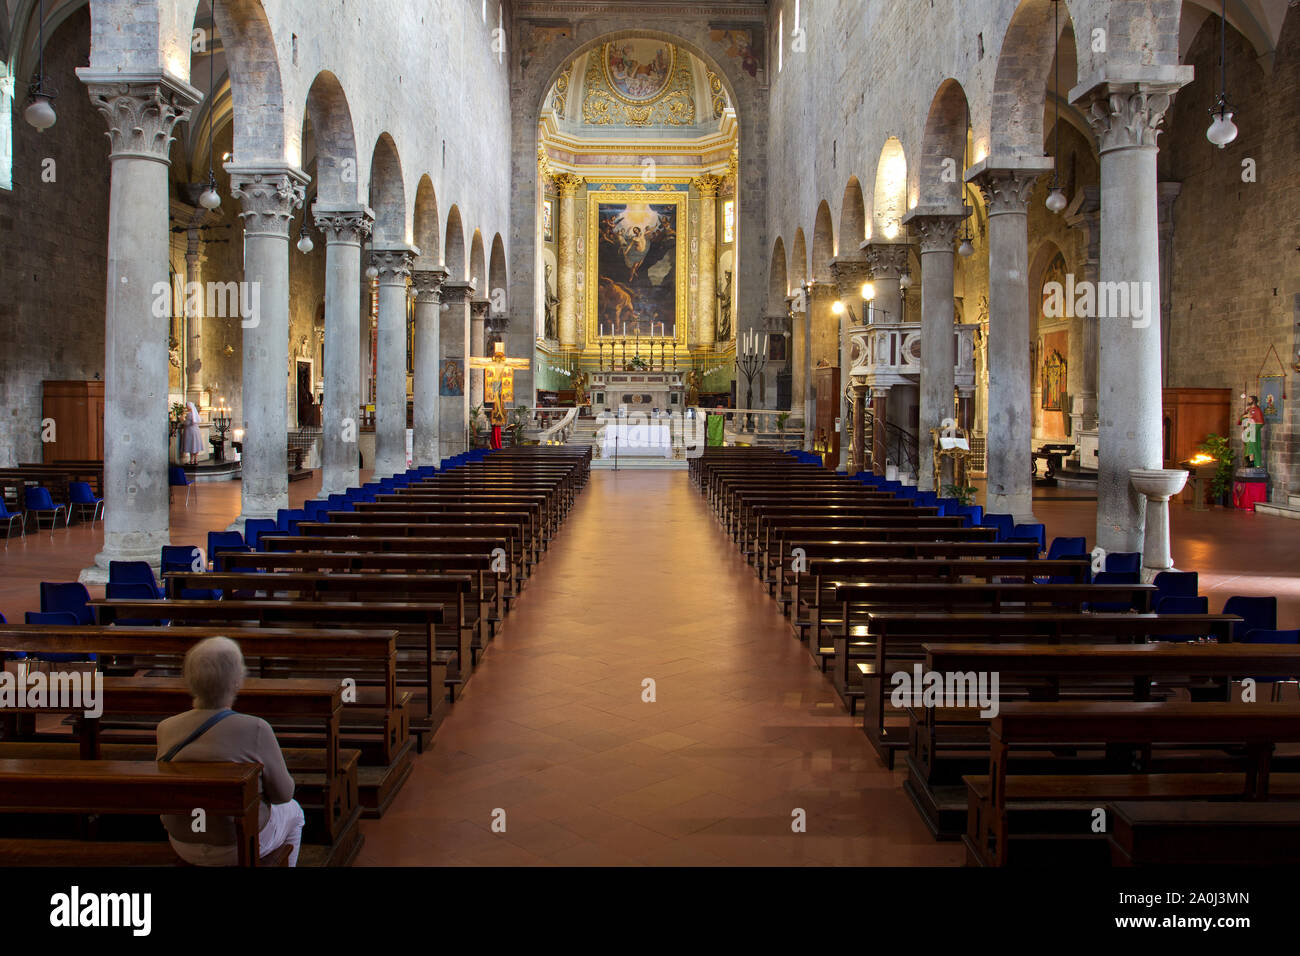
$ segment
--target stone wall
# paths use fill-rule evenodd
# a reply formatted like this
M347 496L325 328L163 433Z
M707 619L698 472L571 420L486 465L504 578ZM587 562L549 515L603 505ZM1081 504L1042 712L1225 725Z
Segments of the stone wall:
M1228 90L1240 131L1237 141L1221 152L1206 140L1207 112L1218 90L1219 20L1211 16L1202 27L1185 59L1195 66L1198 79L1180 92L1161 146L1161 179L1182 183L1174 208L1171 336L1166 349L1167 386L1232 388L1234 421L1243 408L1239 393L1257 393L1257 378L1268 357L1264 375L1282 371L1268 352L1274 346L1287 373L1288 420L1268 427L1265 438L1273 501L1283 501L1299 480L1297 418L1290 410L1296 400L1297 323L1300 319L1300 257L1295 224L1300 221L1300 90L1300 16L1293 10L1285 22L1272 73L1266 72L1245 40L1233 30L1228 31ZM1243 161L1254 160L1257 182L1243 182ZM1232 434L1240 452L1239 433Z
M47 380L88 380L103 376L105 353L104 329L109 168L104 124L72 71L88 63L90 18L85 9L74 14L47 39L45 69L48 79L61 94L55 102L57 125L41 134L24 121L25 95L13 101L14 190L0 190L0 261L4 278L0 295L0 467L41 460L42 381ZM42 180L47 169L54 177L53 183Z

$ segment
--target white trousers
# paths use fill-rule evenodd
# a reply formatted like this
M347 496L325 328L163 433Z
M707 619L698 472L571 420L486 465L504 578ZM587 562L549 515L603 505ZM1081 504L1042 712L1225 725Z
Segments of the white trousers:
M289 867L295 867L299 856L302 830L305 822L304 814L296 799L286 803L270 805L270 818L259 834L259 854L263 857L287 843L293 847L289 860ZM170 837L171 844L180 858L193 865L213 867L237 866L238 862L237 847L182 842Z

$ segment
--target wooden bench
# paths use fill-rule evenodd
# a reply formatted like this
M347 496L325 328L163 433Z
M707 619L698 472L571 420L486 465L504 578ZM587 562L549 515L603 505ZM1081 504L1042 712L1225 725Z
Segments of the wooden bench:
M1112 802L1186 800L1263 801L1273 797L1300 798L1300 786L1294 774L1271 778L1276 745L1300 743L1300 706L1262 703L1058 703L1006 704L991 722L989 769L987 775L965 777L969 798L968 830L964 839L970 864L1002 866L1050 859L1056 866L1070 859L1105 864L1111 856L1105 834L1092 832L1093 811ZM1073 773L1023 775L1008 773L1012 751L1066 748L1113 754L1107 772ZM1201 771L1151 772L1142 766L1143 755L1174 748L1184 752L1201 749L1213 758ZM1190 768L1199 764L1184 761L1180 766ZM1231 770L1220 770L1226 760Z
M1160 643L1152 644L945 644L924 644L926 674L998 674L1001 703L1027 699L1054 700L1063 698L1147 701L1171 692L1185 680L1223 679L1221 697L1227 699L1231 678L1244 675L1287 677L1300 672L1300 648L1281 645ZM903 787L938 837L958 839L966 831L967 795L962 776L979 773L988 763L988 718L981 716L978 707L908 708L910 722L907 761L909 776ZM1026 759L1017 765L1017 772L1051 772L1055 763L1050 759Z
M407 553L492 553L499 549L505 552L508 566L511 570L506 595L508 600L518 595L528 567L525 563L521 536L511 536L510 531L517 526L476 526L469 528L448 524L421 526L421 530L434 532L427 536L394 538L380 535L348 537L311 534L266 536L259 539L259 543L267 553L346 553L375 554L393 552ZM330 524L321 524L320 528L329 528Z
M260 764L162 763L139 761L105 761L0 759L0 814L152 815L173 814L188 816L198 807L212 815L233 818L239 866L260 866L258 839L260 827ZM104 849L93 844L78 848L73 840L55 840L44 846L42 839L8 839L0 841L0 864L11 866L38 865L78 865L81 852L92 863L104 863ZM112 844L111 856L116 865L133 863L159 865L179 863L167 842L155 844ZM160 836L166 836L159 821Z
M1300 803L1218 802L1189 800L1172 802L1116 802L1109 804L1111 866L1123 867L1154 865L1232 866L1293 865L1300 863Z

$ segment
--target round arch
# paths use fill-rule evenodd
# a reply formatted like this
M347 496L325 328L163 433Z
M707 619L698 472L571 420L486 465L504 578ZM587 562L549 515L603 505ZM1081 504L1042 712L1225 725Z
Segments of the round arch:
M376 248L390 247L403 243L406 237L406 207L404 182L400 158L395 142L389 133L383 132L377 140L373 152L370 170L369 204L375 215L373 234Z

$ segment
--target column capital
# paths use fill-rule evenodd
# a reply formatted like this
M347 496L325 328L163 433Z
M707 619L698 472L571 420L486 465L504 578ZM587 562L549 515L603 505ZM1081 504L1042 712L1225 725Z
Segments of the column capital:
M562 173L555 176L555 187L562 197L573 197L581 187L586 183L583 177L570 173Z
M443 302L455 305L466 304L472 301L475 285L467 280L449 280L443 282L441 294Z
M692 184L697 190L702 198L715 198L723 182L722 178L711 174L706 174L692 180Z
M110 159L134 158L170 164L170 148L176 123L189 120L194 106L202 100L202 94L192 86L161 71L154 73L125 74L79 67L75 72L87 88L92 103L105 119L111 144Z
M917 210L906 217L905 221L917 236L920 254L953 252L959 230L968 213L924 212Z
M471 299L470 304L472 318L478 319L482 319L487 316L491 303L486 299Z
M1150 70L1128 77L1099 75L1070 90L1070 102L1082 105L1088 124L1097 136L1097 151L1104 152L1115 150L1155 150L1157 137L1162 133L1160 125L1174 100L1174 94L1192 81L1192 66Z
M372 250L372 261L379 271L378 279L379 285L405 285L407 279L411 277L415 258L420 251L412 245L401 244L384 248L376 248Z
M865 282L870 278L871 270L866 256L860 253L855 256L838 256L830 260L829 266L832 277L839 294L843 298L856 298Z
M244 221L246 235L251 234L288 238L290 225L294 212L302 207L309 178L303 171L289 166L242 166L228 165L224 168L230 175L232 196L241 202L240 218Z
M1027 215L1029 202L1037 180L1047 169L986 168L977 172L970 180L979 188L986 204L988 217L1006 214Z
M369 207L348 205L340 206L325 204L318 200L314 205L312 210L317 227L325 234L327 243L334 244L351 244L360 245L364 239L370 236L374 222L374 213Z
M907 271L909 242L896 240L892 241L870 240L863 243L861 247L866 256L872 280L889 280L898 278Z
M441 266L434 269L413 269L412 274L412 283L417 293L417 304L439 304L441 300L441 293L443 285L450 276L450 272Z

